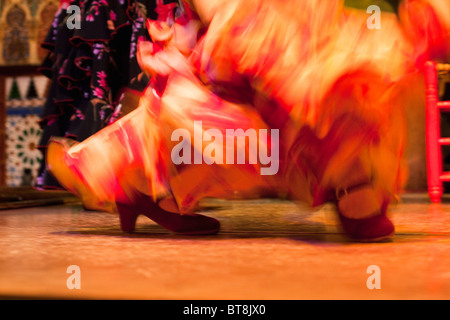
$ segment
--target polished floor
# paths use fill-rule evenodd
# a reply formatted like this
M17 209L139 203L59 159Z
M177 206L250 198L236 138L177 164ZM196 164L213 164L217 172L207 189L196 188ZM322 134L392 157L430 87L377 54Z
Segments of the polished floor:
M353 243L342 234L331 205L326 205L315 210L287 201L270 199L225 201L211 200L203 202L203 212L220 220L223 230L216 236L180 236L167 232L144 217L139 217L137 233L129 235L120 231L117 217L106 213L85 211L78 202L0 210L0 298L99 299L212 299L216 300L243 299L450 299L450 202L446 200L440 204L431 204L425 194L406 194L401 203L390 210L398 232L392 241L381 243Z

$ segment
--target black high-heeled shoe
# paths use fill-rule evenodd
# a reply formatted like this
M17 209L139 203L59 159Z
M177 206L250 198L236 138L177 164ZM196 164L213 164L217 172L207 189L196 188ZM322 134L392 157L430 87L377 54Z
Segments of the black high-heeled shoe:
M167 211L161 208L151 197L136 191L130 199L123 191L116 196L116 205L119 213L121 229L125 232L130 233L134 231L136 227L136 221L139 215L144 215L166 229L177 234L198 235L207 235L217 233L220 229L220 222L213 218L198 214L180 214Z

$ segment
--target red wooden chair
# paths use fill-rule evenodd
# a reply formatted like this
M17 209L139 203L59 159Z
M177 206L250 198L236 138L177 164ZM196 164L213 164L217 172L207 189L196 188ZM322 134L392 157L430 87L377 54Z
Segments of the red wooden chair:
M450 137L441 137L440 118L441 112L450 112L450 101L440 101L438 94L439 79L438 74L441 73L450 72L450 64L440 64L433 61L428 61L425 65L426 115L426 140L427 162L427 170L428 190L429 196L432 202L440 202L442 197L444 181L450 181L450 172L443 172L442 146L446 145L450 145Z

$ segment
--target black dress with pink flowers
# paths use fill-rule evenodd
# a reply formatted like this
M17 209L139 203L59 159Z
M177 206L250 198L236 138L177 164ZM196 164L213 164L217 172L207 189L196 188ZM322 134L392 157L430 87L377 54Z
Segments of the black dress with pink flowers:
M50 78L51 82L40 122L43 134L40 143L40 148L44 156L49 139L53 136L68 137L78 141L82 141L135 108L141 92L145 89L149 80L139 66L136 55L138 41L142 39L149 40L146 28L146 19L157 19L157 3L161 0L72 0L62 4L41 47L48 49L49 53L41 68L41 72ZM43 165L37 178L37 188L59 188L59 185ZM69 21L73 21L75 12L67 9L70 4L80 9L80 25L73 27ZM177 1L163 1L167 3L172 3Z

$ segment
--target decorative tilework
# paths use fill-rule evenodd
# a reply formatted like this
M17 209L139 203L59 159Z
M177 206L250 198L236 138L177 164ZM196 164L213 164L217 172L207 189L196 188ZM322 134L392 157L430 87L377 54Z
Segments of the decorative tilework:
M42 162L42 155L38 148L37 149L41 135L41 130L39 124L40 116L45 99L45 89L48 82L47 78L43 76L25 77L6 78L6 121L5 125L6 135L6 184L11 187L33 183Z
M54 18L56 12L59 6L59 0L0 0L0 65L40 65L45 57L46 51L42 50L40 46Z
M28 170L31 173L32 177L36 177L42 158L42 154L37 148L40 139L41 131L38 124L39 116L35 115L12 115L7 116L6 125L6 133L7 137L6 144L6 184L11 187L22 185L22 181L26 178Z
M28 34L27 28L25 27L26 15L23 9L19 5L15 5L7 11L6 20L7 24L3 41L3 52L2 52L4 61L8 64L22 64L28 61L30 52Z

